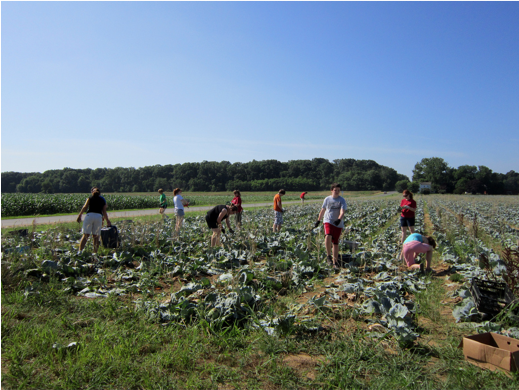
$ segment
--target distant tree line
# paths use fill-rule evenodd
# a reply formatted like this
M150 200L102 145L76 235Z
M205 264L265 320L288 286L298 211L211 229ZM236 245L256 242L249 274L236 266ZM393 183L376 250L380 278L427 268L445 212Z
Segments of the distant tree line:
M138 168L113 168L77 169L67 168L36 173L5 172L1 174L2 192L39 193L82 193L89 192L92 186L99 186L103 192L154 192L161 188L171 192L176 186L186 191L230 191L237 189L244 191L276 191L282 188L289 191L309 191L326 190L332 182L337 181L343 185L343 190L353 191L362 190L393 190L398 181L409 180L407 176L399 174L393 169L379 164L372 160L339 159L331 161L323 158L315 158L311 160L295 160L284 162L273 160L253 161L246 163L239 163L204 161L200 163L187 163L171 165L157 165Z
M450 167L444 159L436 157L423 159L415 165L413 172L413 181L403 180L396 183L396 190L401 191L406 188L413 192L418 192L420 182L431 182L431 191L435 193L452 193L459 194L470 193L475 194L479 193L496 194L519 194L519 173L512 170L505 174L493 172L490 168L481 165L479 166L463 165L456 168Z

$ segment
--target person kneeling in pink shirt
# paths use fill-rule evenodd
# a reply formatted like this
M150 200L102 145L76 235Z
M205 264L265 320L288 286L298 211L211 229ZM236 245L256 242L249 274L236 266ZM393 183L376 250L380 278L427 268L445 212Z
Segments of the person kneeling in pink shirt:
M425 236L418 233L413 233L404 241L403 245L402 254L406 262L407 266L411 269L419 269L424 270L428 272L432 271L431 266L432 256L432 252L435 247L436 249L436 243L434 239L430 236ZM419 253L426 253L426 263L424 268L422 264L416 264L415 261L416 258Z

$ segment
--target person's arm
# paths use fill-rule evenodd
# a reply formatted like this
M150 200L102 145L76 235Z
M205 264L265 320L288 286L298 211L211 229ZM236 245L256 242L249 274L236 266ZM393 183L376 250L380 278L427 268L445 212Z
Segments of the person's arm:
M409 210L413 212L415 212L417 208L416 207L414 208L408 205L401 207Z
M87 199L79 214L77 218L77 222L80 223L81 221L81 217L84 212L86 212L87 209L89 204L89 198L87 198Z
M107 212L107 204L105 203L104 207L103 205L103 209L102 211L103 217L106 221L107 222L107 226L111 226L111 222L108 217Z
M232 230L231 227L230 222L228 217L226 220L225 218L226 224L227 226L230 231Z
M220 213L217 219L217 224L220 225L223 219L227 214L227 209L223 209ZM227 222L228 224L228 219Z

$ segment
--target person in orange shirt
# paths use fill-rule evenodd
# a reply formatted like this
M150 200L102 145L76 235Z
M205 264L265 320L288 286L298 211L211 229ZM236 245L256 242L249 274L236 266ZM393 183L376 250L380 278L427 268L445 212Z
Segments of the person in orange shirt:
M273 226L273 232L279 232L281 228L281 225L283 221L283 215L284 209L283 211L281 200L281 196L285 195L285 191L284 189L280 189L274 198L274 202L273 209L274 207L275 218Z

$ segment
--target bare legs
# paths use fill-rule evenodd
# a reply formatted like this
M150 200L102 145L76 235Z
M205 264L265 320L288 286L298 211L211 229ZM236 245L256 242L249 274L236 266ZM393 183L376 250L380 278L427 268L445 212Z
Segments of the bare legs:
M221 230L220 228L212 228L212 232L213 232L211 239L211 247L214 247L220 244L220 240Z
M332 253L332 244L333 244L333 264L337 266L338 260L338 254L339 250L338 248L338 244L337 244L332 243L332 237L331 235L326 235L325 238L325 246L327 254L330 257Z
M178 216L176 217L175 234L173 235L177 236L179 235L180 229L182 225L184 217L182 216Z
M426 261L425 268L427 271L431 270L432 254L433 256L432 248L430 251L426 252ZM420 269L420 264L414 264L409 267L411 269Z
M83 235L80 242L79 250L82 251L85 247L87 242L90 235L91 234L83 234ZM99 242L99 236L97 235L92 235L93 237L93 253L97 253L98 252Z
M281 228L281 225L274 224L273 226L273 230L274 234L275 232L279 232Z

